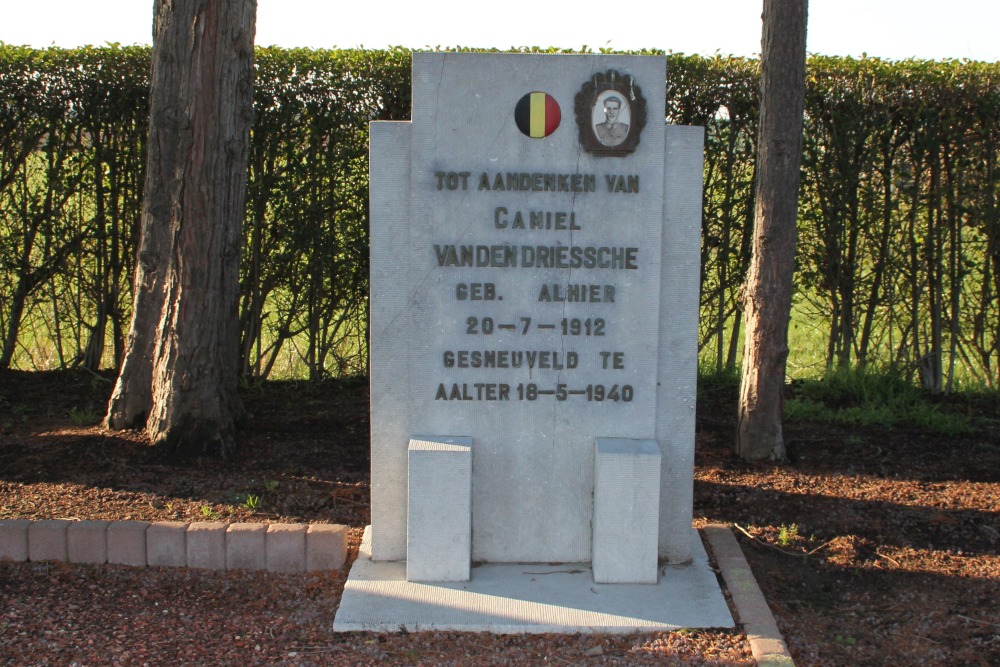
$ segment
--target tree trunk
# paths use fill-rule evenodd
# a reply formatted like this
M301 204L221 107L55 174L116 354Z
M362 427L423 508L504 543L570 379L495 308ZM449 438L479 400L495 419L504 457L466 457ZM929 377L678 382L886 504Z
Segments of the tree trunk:
M796 220L802 140L807 0L764 0L762 54L761 107L759 131L753 254L742 296L746 335L742 373L736 451L744 459L785 459L785 449L782 433L783 392L788 351L787 336L790 313L796 237Z
M244 210L249 133L252 117L253 51L256 0L156 0L154 7L154 44L152 60L149 140L133 313L123 363L105 421L109 428L144 427L153 444L189 451L219 450L224 456L233 451L235 423L243 414L237 391L239 366L238 279Z

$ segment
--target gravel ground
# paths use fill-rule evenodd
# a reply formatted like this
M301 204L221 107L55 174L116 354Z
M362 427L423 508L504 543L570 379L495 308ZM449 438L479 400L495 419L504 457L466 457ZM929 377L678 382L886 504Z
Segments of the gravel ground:
M216 572L163 568L136 569L117 566L72 566L46 563L0 564L0 587L4 610L0 626L0 654L3 665L336 665L753 665L745 639L740 633L700 632L623 636L572 635L497 635L462 633L414 633L379 635L364 633L333 634L329 628L344 584L344 571L314 575L283 575L243 572Z

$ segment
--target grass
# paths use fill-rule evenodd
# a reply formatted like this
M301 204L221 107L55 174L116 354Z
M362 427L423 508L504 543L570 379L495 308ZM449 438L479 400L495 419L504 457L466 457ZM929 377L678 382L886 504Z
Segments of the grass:
M829 316L811 302L810 295L797 286L791 311L787 341L789 352L786 364L786 374L789 381L806 380L817 380L828 376L826 352L829 340ZM985 389L983 380L960 356L956 361L955 374L952 380L952 388L955 393L976 392ZM869 352L869 360L893 359L900 332L893 330L897 338L894 344L885 324L879 321ZM717 355L717 340L709 337L699 354L699 366L713 373ZM714 314L702 309L702 323L701 336L711 336L707 324L714 321ZM725 322L725 331L732 332L733 317L743 317L739 311ZM745 332L741 326L737 348L742 352ZM728 348L729 340L728 335L722 344ZM737 354L737 366L741 356Z
M826 315L816 310L803 293L795 294L788 334L789 353L786 372L790 381L829 380L826 353L829 322ZM60 359L74 359L80 343L80 334L65 317L60 321L62 351L56 349L53 319L44 305L35 304L21 323L18 346L11 367L22 370L51 370L60 367ZM345 326L342 337L332 345L331 353L325 361L325 372L331 377L345 377L363 373L366 314L363 308ZM309 379L309 369L304 360L310 344L305 329L296 322L296 329L303 328L300 333L282 342L273 368L267 380ZM739 387L739 369L714 370L716 341L712 338L699 354L700 382L711 384L710 391L731 385ZM957 365L953 386L957 392L983 392L982 382L977 380L960 359ZM277 333L265 327L261 342L264 349L276 340ZM101 367L110 368L114 366L112 345L108 342ZM862 423L882 423L885 415L870 414L856 417ZM940 424L939 415L923 414L914 416L927 424ZM272 293L267 308L272 310L286 295ZM795 414L811 413L816 410L810 406L795 406ZM886 350L872 349L873 359ZM732 319L726 322L726 331L732 331ZM706 322L712 315L702 312ZM84 319L93 316L85 311ZM741 328L739 346L743 344ZM255 382L247 378L246 386Z
M931 395L910 381L899 369L870 366L866 368L828 369L825 356L829 323L800 293L793 304L788 339L789 354L786 371L788 384L785 403L785 418L789 421L808 421L884 427L912 426L940 435L964 435L976 432L976 404L1000 401L1000 391L984 387L959 363L954 384L954 396L946 400ZM698 400L703 401L714 395L732 398L738 396L740 380L739 368L717 370L715 366L716 350L707 345L701 352L699 362Z
M261 495L246 493L237 495L237 501L245 508L252 511L255 511L261 507Z
M785 403L785 417L791 421L816 421L888 428L909 425L942 435L965 435L975 431L975 424L968 414L960 414L891 370L874 368L833 369L820 379L793 382Z
M43 371L60 369L77 357L86 340L81 333L81 327L70 318L54 318L50 304L33 302L19 325L18 342L11 363L11 369L29 371ZM325 359L323 371L328 377L350 377L364 371L367 312L361 307L343 326ZM309 367L305 361L309 347L309 335L303 322L294 322L292 328L300 332L281 341L275 363L267 380L309 379ZM109 332L101 362L101 369L114 368L116 363L109 325ZM265 326L262 334L261 347L266 351L277 339L278 333ZM94 319L93 304L83 303L79 305L82 320L88 322ZM276 296L266 302L265 310L276 310Z
M894 371L869 367L834 370L819 378L795 380L788 385L785 402L785 419L792 422L823 422L887 428L906 426L918 428L935 434L955 436L973 434L977 429L977 405L1000 400L1000 392L978 389L944 401L907 381ZM704 362L699 370L698 401L708 401L717 396L733 402L739 391L740 377L738 369L715 370L713 365Z
M72 407L69 411L69 416L76 426L90 426L99 423L99 418L93 406L88 406L83 408Z
M799 535L799 530L798 525L793 523L789 525L782 524L779 529L778 542L779 546L786 547L790 546Z

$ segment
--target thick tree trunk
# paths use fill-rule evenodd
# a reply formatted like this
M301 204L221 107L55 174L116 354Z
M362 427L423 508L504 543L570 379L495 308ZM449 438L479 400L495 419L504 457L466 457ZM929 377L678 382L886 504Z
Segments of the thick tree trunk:
M238 278L244 210L249 133L252 117L253 49L256 0L155 0L154 32L148 157L133 315L120 375L109 405L105 424L110 428L144 427L152 442L172 448L199 451L219 449L224 456L234 448L234 427L243 410L238 397L239 337L237 314Z
M802 140L807 0L764 0L761 97L753 254L742 296L746 334L741 386L736 451L744 459L785 459L785 449L782 432L783 392L788 351L787 336L790 313L796 238L796 220Z

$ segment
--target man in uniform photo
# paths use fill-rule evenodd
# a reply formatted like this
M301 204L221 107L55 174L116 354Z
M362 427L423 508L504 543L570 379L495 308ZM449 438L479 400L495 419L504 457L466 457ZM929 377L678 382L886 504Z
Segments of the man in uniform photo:
M604 101L605 121L595 125L596 134L601 144L611 147L621 144L628 134L629 125L618 121L621 112L622 100L616 96L608 96Z

